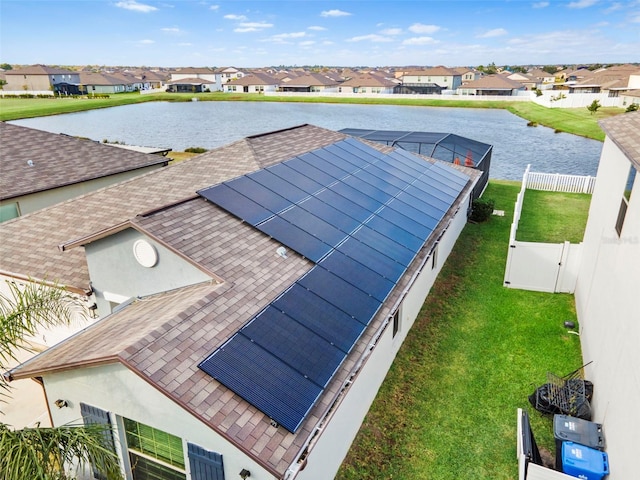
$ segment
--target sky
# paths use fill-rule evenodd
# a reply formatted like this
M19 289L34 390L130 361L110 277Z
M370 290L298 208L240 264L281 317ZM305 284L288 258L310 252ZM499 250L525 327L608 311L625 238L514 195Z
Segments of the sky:
M530 65L640 62L640 1L578 0L496 0L492 1L456 0L441 1L423 0L292 0L288 1L202 0L0 0L0 63L20 64L190 67L218 67L231 66L246 68L317 65L350 67L363 66L375 67L416 65L427 66Z

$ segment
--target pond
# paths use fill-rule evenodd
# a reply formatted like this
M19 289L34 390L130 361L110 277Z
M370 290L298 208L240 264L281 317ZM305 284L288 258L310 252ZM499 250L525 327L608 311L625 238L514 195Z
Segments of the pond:
M11 123L51 132L85 137L98 141L121 142L133 145L168 148L178 151L191 147L214 148L248 136L308 123L333 130L356 128L380 130L423 131L452 133L493 145L493 152L490 178L520 180L528 163L532 171L595 176L602 146L601 142L565 133L555 133L553 129L542 127L527 127L527 121L504 110L437 107L336 104L254 102L201 102L156 102L94 110L84 112L20 120Z

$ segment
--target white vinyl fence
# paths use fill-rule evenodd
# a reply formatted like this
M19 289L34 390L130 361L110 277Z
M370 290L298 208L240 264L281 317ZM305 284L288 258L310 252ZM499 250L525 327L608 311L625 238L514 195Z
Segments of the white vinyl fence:
M591 176L585 176L543 173L533 172L529 172L526 181L525 189L540 190L558 192L579 193L592 194L595 184L596 178Z
M591 193L593 186L591 181L584 177L581 183L574 180L572 176L562 176L554 182L555 175L540 174L530 173L528 165L523 176L522 186L517 198L514 210L514 216L510 231L509 246L504 281L504 287L547 292L553 292L574 293L582 248L582 244L573 244L566 242L556 244L548 243L516 241L516 236L526 189L531 188L539 182L546 187L538 189L565 192L575 192L574 188L576 184L580 184L581 192L585 189L584 185L590 185L585 193ZM572 177L567 179L561 177ZM555 184L555 188L550 187Z

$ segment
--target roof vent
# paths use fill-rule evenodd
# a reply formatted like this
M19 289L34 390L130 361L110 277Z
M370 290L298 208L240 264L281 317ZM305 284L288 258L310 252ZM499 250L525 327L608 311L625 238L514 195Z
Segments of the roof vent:
M146 240L142 239L136 241L133 245L133 252L134 256L140 265L144 267L149 268L155 266L158 260L158 254L156 248Z
M287 258L287 252L285 247L284 246L280 246L276 251L276 252L279 256L283 258Z
M35 166L34 165L34 164L33 160L29 159L27 162L27 165L31 167Z

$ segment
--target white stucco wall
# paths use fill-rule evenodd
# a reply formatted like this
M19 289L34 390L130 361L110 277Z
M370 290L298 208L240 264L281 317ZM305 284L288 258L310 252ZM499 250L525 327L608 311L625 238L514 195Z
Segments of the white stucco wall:
M324 427L310 453L305 468L296 476L296 480L306 480L329 479L334 477L349 449L397 353L414 323L421 308L441 268L452 249L466 223L466 210L464 206L453 219L447 231L441 239L437 249L435 268L432 268L432 256L425 264L423 269L405 296L400 308L401 316L399 329L394 339L392 323L388 324L381 337L341 401L330 422Z
M111 364L97 367L74 370L45 376L44 381L54 425L60 425L68 423L81 423L80 402L96 407L116 415L126 417L180 437L189 442L222 454L225 474L225 478L231 479L238 478L238 473L244 468L250 471L252 480L271 480L275 478L257 464L251 461L237 448L228 442L215 432L121 364ZM69 407L57 408L54 403L57 399L65 399L68 403Z
M640 396L640 302L638 298L640 279L640 175L637 175L621 235L616 232L615 225L631 161L608 138L604 143L584 239L582 262L575 293L584 362L593 362L586 369L587 378L594 383L593 420L603 424L610 464L610 480L636 478L638 474L637 454L640 443L640 411L637 406Z

